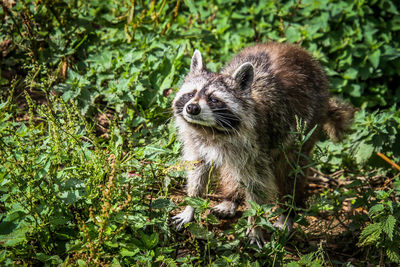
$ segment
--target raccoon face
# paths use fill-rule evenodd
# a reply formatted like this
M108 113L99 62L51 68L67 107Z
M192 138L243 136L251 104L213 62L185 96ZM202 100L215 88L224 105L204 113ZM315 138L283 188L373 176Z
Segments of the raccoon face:
M185 122L194 127L211 128L221 132L237 131L245 117L245 108L250 97L250 92L254 74L252 63L245 63L238 68L232 76L229 76L210 72L205 69L200 52L196 50L192 59L190 71L175 98L173 102L173 108L176 116L183 118Z

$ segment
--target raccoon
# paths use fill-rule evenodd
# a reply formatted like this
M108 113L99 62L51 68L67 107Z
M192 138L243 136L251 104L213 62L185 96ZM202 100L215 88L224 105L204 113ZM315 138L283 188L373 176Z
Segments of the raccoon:
M291 165L297 157L295 132L300 120L306 128L306 133L313 130L312 135L301 148L301 154L308 156L324 130L333 140L338 140L351 123L354 113L352 108L336 99L330 98L327 79L321 67L308 52L296 45L275 43L266 43L247 47L238 54L218 73L208 72L198 49L193 53L190 70L172 103L177 130L183 145L183 160L197 163L195 167L187 173L187 193L191 198L204 195L211 167L218 171L220 179L220 189L225 199L211 211L220 217L232 217L244 197L247 203L251 201L261 204L282 200L284 196L293 194L297 205L302 206L305 201L306 173L296 176L291 173ZM172 218L178 229L194 219L195 208L187 206L184 211ZM260 230L256 227L249 231L250 240L260 245L264 241ZM292 228L292 221L283 214L274 226L282 228L285 222L288 228ZM300 157L300 167L308 164L306 157Z

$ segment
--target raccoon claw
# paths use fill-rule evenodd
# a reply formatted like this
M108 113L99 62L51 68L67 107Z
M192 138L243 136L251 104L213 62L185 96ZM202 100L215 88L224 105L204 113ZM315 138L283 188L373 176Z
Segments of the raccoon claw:
M236 203L229 201L223 201L223 202L216 206L210 212L220 218L231 218L235 216L237 205Z
M278 220L273 225L276 229L283 230L287 230L289 234L293 229L293 221L291 217L284 214L281 214L281 215Z
M187 206L184 211L173 217L172 218L172 224L174 224L175 225L177 230L179 231L180 230L184 227L184 225L192 221L193 221L195 209L193 207L189 206Z
M252 229L247 229L246 235L248 236L250 243L250 245L255 244L261 249L266 243L266 242L262 234L262 232L261 228L257 227L256 227Z

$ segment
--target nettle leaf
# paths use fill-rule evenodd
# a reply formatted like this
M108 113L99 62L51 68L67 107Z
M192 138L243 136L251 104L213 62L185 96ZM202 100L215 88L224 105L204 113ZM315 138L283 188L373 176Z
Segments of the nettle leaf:
M300 29L296 27L291 26L289 27L288 27L285 34L287 38L288 41L292 43L295 43L300 40L301 36L301 34Z
M360 240L358 244L360 246L364 246L373 244L377 242L380 238L381 232L382 234L382 225L379 223L372 223L365 227L361 233L360 238Z
M363 141L358 145L358 146L355 152L355 154L354 156L358 164L362 164L369 160L371 157L374 151L374 146Z
M194 2L195 1L190 0L186 0L184 1L187 6L188 6L191 13L191 14L195 15L199 12L198 11Z
M386 191L382 190L379 190L375 192L376 196L376 198L380 200L384 200L388 199L393 190Z
M247 209L243 212L242 217L246 217L255 216L257 213L257 211L253 209Z
M189 197L185 198L186 203L191 206L195 208L202 209L203 209L209 205L208 201L199 197L196 197L192 198Z
M177 207L175 203L168 199L156 199L156 200L152 202L151 207L155 209L158 209L167 211L167 212Z
M16 132L17 135L21 137L23 137L27 134L28 130L28 129L24 123L23 122Z
M127 63L132 63L138 61L143 58L144 52L139 50L133 49L124 56L123 61Z
M208 223L216 225L220 223L220 222L215 215L210 213L211 214L208 214L206 218L206 222L208 222Z
M79 267L86 267L87 265L87 264L84 260L80 259L78 259L76 263L77 263Z
M393 241L393 233L396 222L396 218L392 215L389 215L386 220L383 224L383 230L388 236L391 241Z
M369 213L370 217L372 217L372 218L376 215L377 215L384 210L384 205L382 204L377 204L370 208Z
M13 231L8 234L2 235L0 235L0 240L2 240L2 246L8 247L12 247L17 245L21 243L25 240L26 240L26 233L27 233L31 230L32 226L28 224L29 223L23 221L19 224L17 228L13 229Z
M358 74L358 70L354 68L350 68L346 70L343 76L344 78L348 80L352 80L356 79L356 78Z
M125 248L122 248L120 251L120 255L124 257L132 257L136 255L136 254L140 252L140 249L138 248L132 249L134 250L129 250Z
M207 239L207 235L209 234L206 228L204 228L197 223L190 223L187 229L188 229L189 232L197 238L202 239Z
M398 247L392 246L394 247L390 246L392 247L387 248L386 252L389 259L391 261L395 263L400 263L400 258L399 251Z
M381 51L379 49L375 51L370 55L369 54L368 59L372 65L375 69L378 67L380 60Z
M145 233L140 231L139 234L140 232L141 239L144 245L149 249L153 248L157 245L159 241L159 237L157 232L155 232L150 235L145 234Z
M348 93L353 97L360 97L362 94L362 89L360 85L358 84L351 84L351 91Z
M62 263L62 261L58 255L52 255L52 256L44 254L45 253L39 253L37 254L36 254L35 258L44 263L49 263L57 265Z
M168 88L172 86L173 79L175 75L175 67L173 64L170 72L164 79L160 87L161 90Z

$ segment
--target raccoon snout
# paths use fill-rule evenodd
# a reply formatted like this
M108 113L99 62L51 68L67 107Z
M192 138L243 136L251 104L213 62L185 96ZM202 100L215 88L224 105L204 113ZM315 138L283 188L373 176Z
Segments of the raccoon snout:
M191 115L198 115L200 113L201 109L199 105L198 104L190 103L192 104L188 104L186 108L186 112Z

